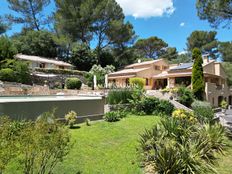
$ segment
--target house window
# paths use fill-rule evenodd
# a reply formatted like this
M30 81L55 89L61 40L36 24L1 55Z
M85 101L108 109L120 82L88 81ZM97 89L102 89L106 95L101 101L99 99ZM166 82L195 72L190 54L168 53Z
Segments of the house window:
M64 69L64 66L59 66L59 69Z
M149 80L150 79L146 78L146 86L150 85L149 84Z
M45 63L40 63L39 66L41 68L45 68Z
M155 70L160 70L160 66L156 66L155 64Z

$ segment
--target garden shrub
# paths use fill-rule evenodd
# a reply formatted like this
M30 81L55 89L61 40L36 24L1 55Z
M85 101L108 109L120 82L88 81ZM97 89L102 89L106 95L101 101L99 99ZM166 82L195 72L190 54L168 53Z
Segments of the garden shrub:
M129 81L130 86L135 87L136 86L140 88L141 89L143 89L145 85L145 79L141 78L136 78L138 77L134 78L130 78Z
M194 112L194 114L199 121L199 122L204 123L208 123L212 122L213 118L214 118L214 114L212 106L208 102L204 102L196 100L196 101L193 102L191 106Z
M78 91L81 87L82 83L78 78L68 78L65 80L66 88L69 89L78 89Z
M43 114L34 122L30 121L13 121L8 118L0 116L0 133L1 141L0 146L1 150L0 157L0 172L4 174L4 169L8 167L8 163L13 162L19 167L13 173L19 171L19 173L53 173L54 168L59 162L63 161L64 157L68 154L71 146L70 141L70 135L67 128L58 122L52 112L48 112Z
M189 112L183 109L178 109L174 111L173 110L172 117L175 119L177 119L183 122L196 123L197 121L193 112Z
M153 97L144 97L139 101L138 101L135 103L133 103L133 111L135 114L144 115L144 114L148 115L162 113L166 115L171 115L174 109L174 106L169 101L161 100L157 98Z
M218 153L222 153L225 149L226 136L225 135L225 130L222 126L218 124L212 125L206 124L202 126L198 124L190 126L185 126L182 121L177 119L171 118L162 118L160 125L156 124L152 129L146 131L141 135L140 142L140 150L142 157L144 165L150 164L152 169L154 173L181 173L192 174L211 173L215 173L214 165L217 158L216 157Z
M104 116L105 121L110 122L115 122L120 121L120 117L118 113L119 112L113 111L109 112L107 112Z
M133 93L132 89L128 88L124 88L120 89L113 89L108 92L107 101L107 103L111 105L116 104L126 104L130 102L128 101L132 99L132 95Z
M17 79L17 82L26 84L30 83L30 71L28 67L28 63L21 61L15 61L13 65L13 69L14 68Z
M194 100L194 98L193 94L191 90L185 87L180 87L177 92L178 96L178 101L182 104L188 107L190 107Z
M5 69L1 69L0 72L0 80L5 81L14 82L16 79L14 70L9 68L3 68Z
M74 111L70 111L69 113L65 115L65 118L70 128L74 128L73 127L76 121L77 113Z

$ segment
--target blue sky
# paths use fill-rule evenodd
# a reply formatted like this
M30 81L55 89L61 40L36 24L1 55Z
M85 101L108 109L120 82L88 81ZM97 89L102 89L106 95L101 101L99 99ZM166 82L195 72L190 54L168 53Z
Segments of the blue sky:
M195 0L115 0L120 4L123 9L126 16L126 20L130 21L133 25L136 33L140 38L146 38L152 36L157 36L161 38L169 44L169 46L176 47L180 53L182 51L186 48L186 40L193 30L206 30L208 31L216 29L211 28L207 21L203 21L198 18L197 13L195 7ZM231 29L225 28L226 29L220 28L216 30L218 32L217 36L218 40L223 41L232 41L232 33ZM6 0L1 0L0 15L13 12L8 9L8 7ZM11 36L12 34L21 30L21 25L14 25L11 30L6 33ZM45 13L49 13L55 10L54 2L45 9Z

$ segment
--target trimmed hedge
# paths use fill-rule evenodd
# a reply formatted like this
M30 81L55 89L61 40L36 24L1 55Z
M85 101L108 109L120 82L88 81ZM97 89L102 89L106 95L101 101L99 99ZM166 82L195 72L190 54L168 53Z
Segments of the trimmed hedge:
M137 86L142 89L143 88L144 88L146 82L145 79L141 78L130 78L129 81L130 86L135 87L133 86Z
M88 72L76 70L62 69L46 68L47 69L41 68L36 68L35 71L47 73L60 74L76 75L80 75L83 76Z
M78 78L68 78L65 80L66 88L69 89L78 89L78 91L81 87L82 83Z

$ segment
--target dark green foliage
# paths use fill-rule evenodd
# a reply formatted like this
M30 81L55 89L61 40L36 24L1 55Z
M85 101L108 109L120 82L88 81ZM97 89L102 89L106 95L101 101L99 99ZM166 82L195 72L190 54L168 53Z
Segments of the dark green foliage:
M15 61L14 65L13 66L14 71L17 79L17 82L27 84L31 82L30 79L31 81L30 76L30 71L28 67L28 63L27 62L19 61Z
M194 98L193 94L191 90L185 87L180 87L177 92L178 96L178 101L182 104L188 107L190 107L194 100Z
M211 105L209 104L211 103L199 101L194 101L191 106L192 106L192 108L194 112L194 114L201 123L211 123L214 117L214 113Z
M0 72L0 80L5 81L13 82L17 79L16 78L15 74L13 70L9 68L3 68L5 69L1 69Z
M7 59L1 62L2 73L2 76L0 78L1 79L4 81L12 81L26 84L30 84L31 83L30 78L30 71L28 67L28 63L26 62L13 59Z
M171 115L174 109L174 106L168 101L161 100L157 98L153 97L144 97L139 101L135 101L137 102L133 103L133 112L140 115L148 115L157 114L161 113L167 115Z
M165 59L169 61L171 61L177 59L178 55L177 49L174 47L168 47L163 54L160 55L160 57Z
M75 89L79 90L81 88L82 82L77 78L67 78L65 81L66 88L69 89Z
M196 5L196 7L198 12L198 16L203 20L207 20L213 27L217 28L220 24L224 23L225 28L226 26L230 27L232 19L232 4L231 0L197 0Z
M17 50L13 44L13 43L8 37L4 36L0 36L0 61L7 59L12 59L13 57L17 52Z
M71 57L70 59L72 64L75 65L78 70L87 71L89 71L92 67L93 65L97 63L97 59L95 54L94 53L90 48L88 45L84 44L77 44L73 46L72 51Z
M95 51L97 58L98 62L96 63L101 64L100 56L105 48L122 48L130 42L134 36L133 26L129 23L124 23L124 15L122 9L119 5L115 0L98 0L100 1L90 0L87 1L83 0L79 0L75 1L71 0L55 0L56 5L57 9L55 16L56 22L56 28L58 32L65 34L71 37L72 41L80 41L84 44L90 45L90 43L93 39L96 44Z
M232 42L220 42L219 45L219 52L220 52L222 56L222 60L225 62L232 62Z
M189 37L187 39L187 47L189 52L191 52L195 49L193 48L199 48L202 53L205 54L209 54L210 57L214 59L218 58L218 42L216 38L217 32L215 31L193 31Z
M137 49L141 56L142 57L151 58L155 59L159 57L160 55L164 53L164 48L165 48L169 45L161 39L157 37L151 37L147 39L140 39L135 43L134 48Z
M47 31L25 31L27 32L23 32L19 35L13 36L13 38L12 38L18 50L18 52L23 54L30 55L40 56L50 58L55 58L57 55L57 48L53 38L53 34Z
M202 67L203 61L200 50L197 48L195 48L192 53L192 59L194 60L194 64L192 70L192 80L191 78L192 84L192 90L195 97L199 100L203 100L203 96L205 88L204 80L203 69L203 65Z
M164 118L159 125L155 125L152 130L146 130L141 136L140 142L140 146L144 164L150 164L153 168L153 172L162 173L183 173L192 174L211 173L215 173L213 166L216 160L216 153L222 153L225 149L225 142L226 138L225 133L225 129L220 125L209 125L207 124L202 126L198 125L195 126L191 125L187 125L178 120L171 118Z
M107 101L107 103L111 105L118 104L125 104L130 103L128 102L132 99L133 89L128 88L124 88L122 89L113 89L108 92Z
M227 76L227 82L229 86L232 86L232 63L228 63L224 62L222 64L224 69Z
M42 12L45 7L50 3L50 0L29 0L31 1L25 0L7 0L9 4L9 8L14 11L17 15L13 16L14 13L7 15L9 21L18 24L23 24L24 26L24 28L30 29L34 30L32 29L40 30L44 25L49 24L50 20L48 15L43 15Z

